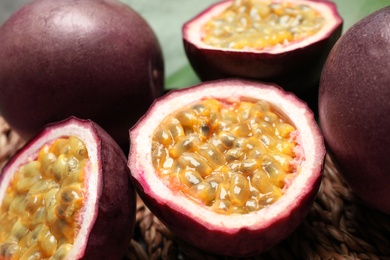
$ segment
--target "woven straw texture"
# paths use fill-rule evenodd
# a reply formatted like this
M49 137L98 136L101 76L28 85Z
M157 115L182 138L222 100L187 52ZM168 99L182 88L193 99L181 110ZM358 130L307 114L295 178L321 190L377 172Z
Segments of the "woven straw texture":
M324 171L323 180L317 197L306 219L288 238L264 254L250 259L390 259L390 217L369 208L362 204L359 199L354 196L333 164L329 157L327 157ZM200 251L176 237L152 214L138 197L137 203L136 222L135 232L132 240L129 245L125 259L232 259L211 255ZM23 141L8 126L0 116L0 170L14 152L23 145Z

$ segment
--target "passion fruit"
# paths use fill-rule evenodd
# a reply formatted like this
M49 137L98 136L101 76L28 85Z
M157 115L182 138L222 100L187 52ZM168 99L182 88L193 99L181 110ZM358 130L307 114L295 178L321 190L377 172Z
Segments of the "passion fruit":
M163 93L163 58L159 43L154 33L145 20L128 6L115 0L87 0L83 1L73 0L56 1L46 0L33 0L16 12L0 27L0 111L11 127L25 139L29 139L41 129L43 125L73 116L92 119L101 126L123 147L128 147L128 129L142 116L154 99Z
M72 117L63 121L49 125L23 147L3 168L0 178L0 259L121 259L126 251L132 235L135 223L135 191L131 181L126 158L117 143L100 127L90 120L83 120Z
M176 235L191 244L210 253L233 256L247 256L260 254L287 237L305 217L316 195L321 180L325 151L323 140L311 110L297 97L272 84L235 79L225 79L202 83L192 87L172 91L161 98L157 99L145 115L130 131L131 144L128 163L135 185L141 197L153 213Z
M319 118L322 130L331 155L354 192L369 205L390 215L390 191L389 187L390 179L388 160L388 155L390 151L390 137L388 133L390 126L390 73L390 7L386 7L369 15L350 27L333 48L324 67L320 82L319 105Z
M200 79L204 81L229 77L238 77L273 82L290 91L300 94L315 86L318 91L318 81L322 67L330 50L341 34L343 20L340 16L334 3L324 0L315 1L305 0L227 0L216 3L184 24L182 31L185 51L190 63Z

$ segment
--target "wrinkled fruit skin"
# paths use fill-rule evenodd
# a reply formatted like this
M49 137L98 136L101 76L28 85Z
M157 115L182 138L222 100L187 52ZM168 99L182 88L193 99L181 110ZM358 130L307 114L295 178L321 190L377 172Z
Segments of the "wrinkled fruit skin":
M58 121L73 115L82 118L89 118L101 125L121 146L128 147L128 130L147 109L154 99L163 93L163 60L160 46L154 33L144 19L127 6L115 0L86 0L82 1L72 0L57 1L45 0L35 0L20 9L9 18L0 29L0 111L12 128L26 139L30 138L47 123Z
M390 179L388 160L390 151L390 137L388 133L390 126L390 73L390 7L386 7L366 17L351 27L340 39L330 54L324 68L320 83L319 106L319 119L328 148L353 191L368 204L381 211L390 214L390 191L389 187Z
M258 255L266 251L287 237L303 220L307 214L315 198L321 181L325 152L325 148L322 136L316 123L312 111L294 95L286 92L275 85L238 79L227 79L201 83L196 86L172 91L155 101L143 118L130 130L131 145L128 163L136 189L147 206L175 235L194 246L212 254L238 257ZM278 201L268 207L253 214L231 215L221 215L190 201L177 192L171 190L158 178L150 158L152 144L151 137L154 129L158 128L162 119L177 109L199 100L205 97L211 97L222 99L227 99L241 97L252 100L261 98L274 104L290 117L293 123L302 134L302 144L306 157L299 179L295 179L293 186L289 187L288 194L283 195Z
M0 186L5 176L14 173L7 170L22 157L27 159L26 155L36 155L40 147L33 146L36 142L44 140L50 141L52 132L59 131L63 128L73 124L84 128L92 133L96 140L99 172L92 172L99 175L97 186L94 188L97 193L97 206L95 212L86 212L86 214L95 214L95 219L90 233L86 235L87 244L84 251L75 252L74 259L122 259L126 251L133 233L135 223L136 201L135 190L131 180L126 158L123 152L116 142L99 126L95 123L89 120L82 120L72 117L62 121L48 125L13 156L4 167L1 173L0 180ZM63 132L65 135L70 133Z
M268 52L242 51L232 51L228 49L223 49L203 48L194 43L193 37L200 37L200 33L196 33L192 36L188 33L191 23L195 22L203 15L207 15L208 11L216 6L222 4L227 1L222 1L211 6L197 16L187 22L182 29L184 46L187 57L194 70L202 81L234 77L246 78L276 83L285 89L301 96L309 92L314 87L317 97L318 83L323 65L329 52L341 34L343 21L338 13L334 3L326 1L314 1L317 2L323 2L333 10L332 19L337 21L337 25L322 38L315 42L306 45L305 39L300 46L288 51L281 50L273 53ZM308 5L312 1L306 1Z

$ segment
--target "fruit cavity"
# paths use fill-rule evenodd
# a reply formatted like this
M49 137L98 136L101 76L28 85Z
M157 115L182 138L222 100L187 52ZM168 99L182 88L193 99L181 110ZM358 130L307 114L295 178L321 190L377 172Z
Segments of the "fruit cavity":
M0 214L0 258L12 259L21 257L27 259L31 257L42 258L61 258L66 255L73 245L75 236L79 229L79 211L84 202L84 169L88 163L88 153L83 142L75 136L57 139L52 145L46 144L40 150L37 158L20 167L11 180L1 203Z
M288 185L286 180L291 181L297 173L295 158L296 141L294 139L296 129L267 102L261 100L257 101L242 100L230 102L211 98L202 100L177 111L163 120L160 128L155 131L153 139L152 155L153 164L160 176L167 185L173 189L177 189L199 203L210 207L215 211L222 214L245 213L256 211L279 199Z
M248 0L235 0L228 8L218 15L214 16L206 23L202 26L203 34L203 42L210 45L221 48L244 49L262 49L274 46L278 44L285 45L302 40L315 34L322 28L325 22L325 18L318 11L307 4L303 3L298 3Z

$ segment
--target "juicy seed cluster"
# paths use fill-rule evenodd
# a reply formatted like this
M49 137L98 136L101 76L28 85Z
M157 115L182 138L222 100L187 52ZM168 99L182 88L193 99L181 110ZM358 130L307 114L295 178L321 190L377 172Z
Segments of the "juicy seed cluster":
M294 161L297 144L294 138L295 128L273 109L269 103L262 101L253 102L249 101L227 102L214 99L205 99L171 115L164 119L160 127L154 133L152 148L152 156L153 164L162 180L173 190L177 190L199 203L211 207L214 211L222 214L245 213L256 211L274 202L282 196L288 180L295 177L297 170Z
M59 138L51 145L44 145L40 150L37 158L20 167L13 177L5 193L0 210L0 259L63 259L71 249L77 232L79 228L78 221L78 213L84 202L83 186L84 180L84 168L88 160L88 152L83 142L76 137Z
M203 40L206 44L222 48L242 49L246 48L255 49L261 49L281 44L287 44L290 42L296 42L313 35L321 29L325 22L325 19L318 12L308 5L300 4L294 4L286 2L276 3L272 3L272 1L244 0L235 0L234 3L220 14L214 17L203 26Z

